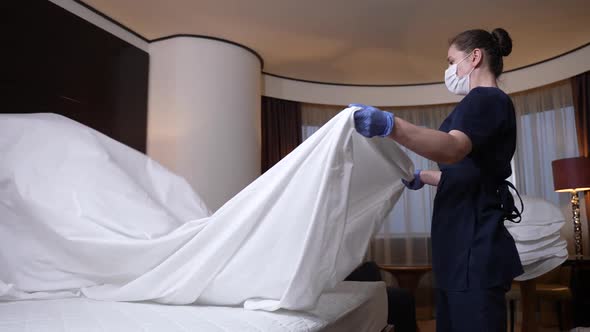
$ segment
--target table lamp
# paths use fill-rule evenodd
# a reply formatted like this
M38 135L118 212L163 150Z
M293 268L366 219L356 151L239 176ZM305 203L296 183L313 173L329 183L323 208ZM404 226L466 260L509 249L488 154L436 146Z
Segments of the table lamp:
M578 157L555 160L552 162L552 166L554 186L556 192L571 192L571 204L572 208L574 229L575 251L576 258L583 256L582 239L582 233L580 217L580 212L578 192L590 190L590 158L584 157Z

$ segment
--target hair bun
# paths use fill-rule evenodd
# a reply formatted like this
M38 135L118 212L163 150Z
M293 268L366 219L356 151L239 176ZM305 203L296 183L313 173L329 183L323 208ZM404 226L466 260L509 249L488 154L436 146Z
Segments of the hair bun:
M499 54L503 56L507 56L511 53L512 49L512 40L507 31L501 28L495 28L491 33L492 36L498 47L499 53Z

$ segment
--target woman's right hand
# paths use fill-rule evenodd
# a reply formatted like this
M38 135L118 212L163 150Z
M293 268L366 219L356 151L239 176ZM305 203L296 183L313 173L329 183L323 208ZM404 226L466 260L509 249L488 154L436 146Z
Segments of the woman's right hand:
M369 138L376 136L386 137L392 132L394 125L394 115L389 112L382 111L375 107L362 104L351 104L347 107L356 107L361 108L354 113L355 129L362 135Z

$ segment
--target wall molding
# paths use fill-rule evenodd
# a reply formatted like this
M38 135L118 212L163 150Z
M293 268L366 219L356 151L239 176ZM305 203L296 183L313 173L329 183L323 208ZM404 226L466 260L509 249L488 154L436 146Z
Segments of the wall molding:
M309 103L337 105L346 105L350 103L363 103L381 106L411 106L455 103L459 101L461 97L451 94L442 83L419 85L395 86L381 86L377 87L336 85L306 82L277 77L272 75L264 75L264 96ZM498 84L501 89L508 93L514 93L524 91L543 86L567 79L590 70L590 43L559 56L515 70L505 72L499 79Z
M47 0L56 5L61 7L79 17L110 33L115 36L137 47L148 53L149 41L139 34L90 6L81 1L75 0Z
M149 40L135 31L126 26L107 15L98 10L92 6L89 5L82 1L78 0L72 0L75 2L91 11L112 23L118 26L124 30L147 42L149 42Z
M54 3L148 52L149 44L169 39L183 37L208 39L227 43L244 49L256 56L260 62L263 79L263 95L278 98L311 103L344 105L351 102L361 102L385 106L398 106L440 104L457 102L460 98L452 95L447 91L442 81L410 84L352 84L307 80L284 76L264 71L264 58L252 48L230 40L211 36L190 34L175 34L150 40L109 16L80 0L48 0ZM590 70L590 42L563 53L535 63L505 71L499 81L500 87L509 93L518 92L545 85L574 76L580 73Z
M363 87L400 87L417 86L432 85L443 84L443 81L429 82L425 82L406 84L361 84L343 83L308 80L285 76L263 71L264 75L270 76L281 79L285 79L299 82L317 84L321 84L335 86ZM560 58L585 47L590 46L590 42L587 43L573 49L547 59L542 60L534 63L511 69L503 72L503 76L504 75L511 72L517 71L531 67Z
M210 40L217 41L233 45L241 48L251 53L256 56L260 63L261 68L264 68L264 61L260 54L248 47L242 44L237 43L226 39L215 37L203 35L187 34L176 34L149 40L150 44L155 43L166 40L183 37L190 38L206 39Z

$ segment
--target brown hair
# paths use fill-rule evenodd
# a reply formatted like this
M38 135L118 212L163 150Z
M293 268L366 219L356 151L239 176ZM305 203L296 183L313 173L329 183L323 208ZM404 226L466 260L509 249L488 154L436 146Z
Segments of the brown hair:
M507 31L501 28L496 28L491 33L481 29L469 30L460 33L449 41L449 45L455 45L456 48L466 53L470 53L473 49L478 48L482 49L485 53L484 60L487 59L487 64L497 79L502 74L503 68L503 57L510 55L512 48L512 40Z

